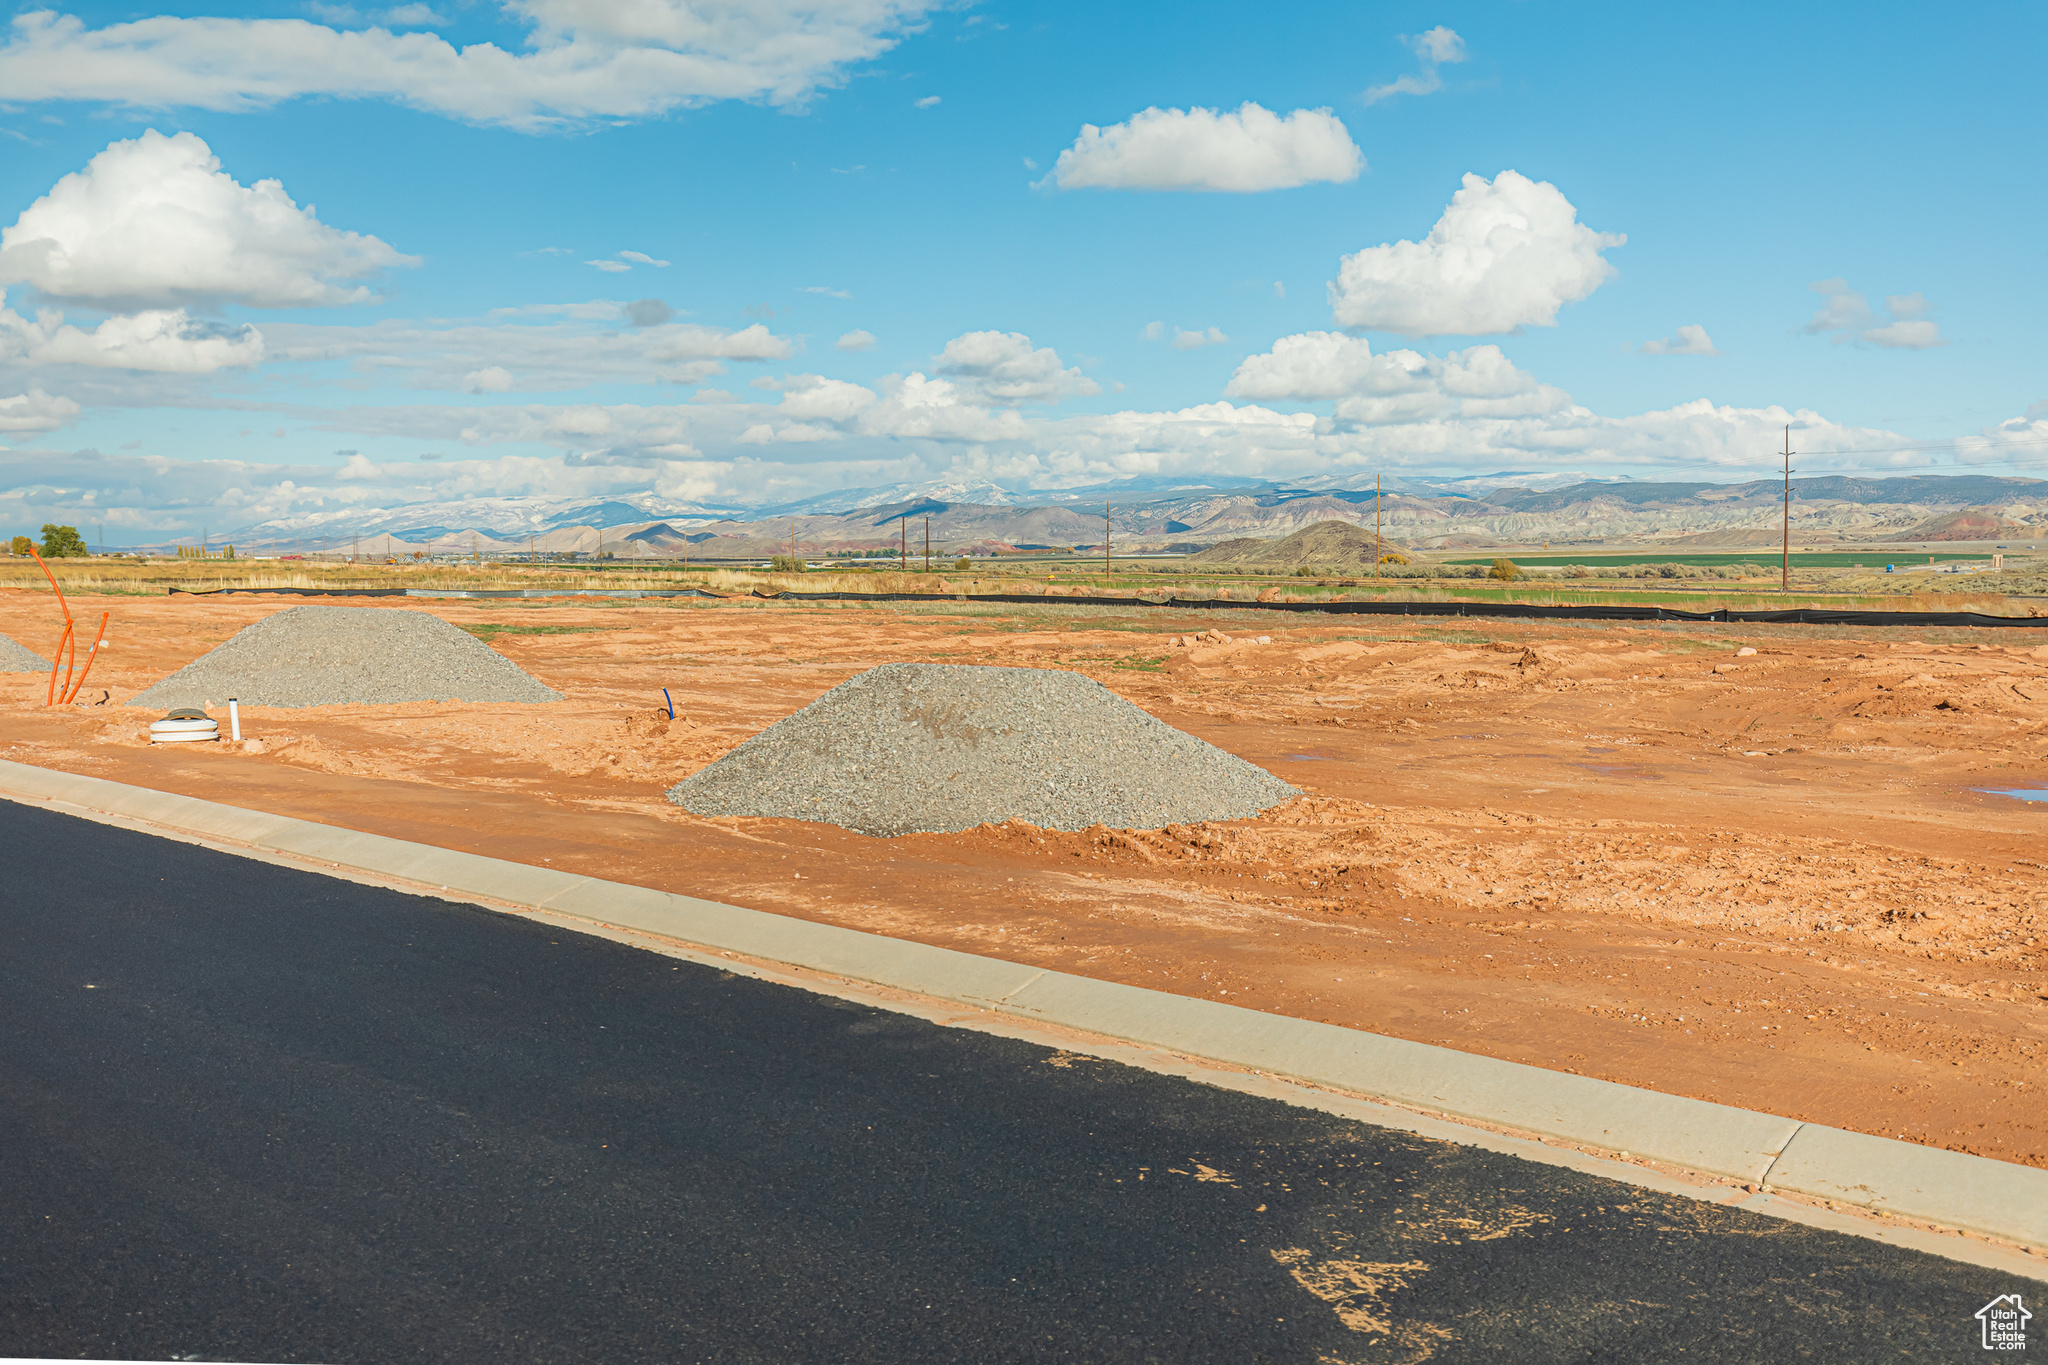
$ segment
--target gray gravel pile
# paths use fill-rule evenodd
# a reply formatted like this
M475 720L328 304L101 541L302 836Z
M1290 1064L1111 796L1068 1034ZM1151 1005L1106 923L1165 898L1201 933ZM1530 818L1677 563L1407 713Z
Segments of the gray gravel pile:
M825 822L874 836L956 831L1013 818L1041 827L1071 831L1097 825L1148 830L1172 823L1248 817L1299 794L1295 788L1252 764L1166 725L1085 676L1054 670L891 663L851 679L670 789L668 799L696 814L782 817Z
M51 663L8 637L0 634L0 672L14 673L31 672L48 673L51 668ZM86 651L82 645L80 651L81 657ZM89 638L86 645L91 643Z
M552 702L563 698L479 640L440 618L419 611L358 607L295 606L245 628L213 650L134 697L128 704L163 709L221 703L232 697L250 706L299 707L448 700L472 702Z

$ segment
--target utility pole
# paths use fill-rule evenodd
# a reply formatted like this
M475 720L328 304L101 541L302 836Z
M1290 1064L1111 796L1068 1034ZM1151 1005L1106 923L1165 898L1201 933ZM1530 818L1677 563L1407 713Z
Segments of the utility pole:
M1106 503L1105 508L1105 543L1104 547L1105 569L1105 575L1113 575L1111 564L1111 540L1112 536L1111 523L1111 507Z
M796 533L796 524L793 518L790 525L791 535L791 550L790 555L792 572L796 569L797 542Z
M1784 460L1783 542L1781 566L1781 592L1789 595L1789 511L1790 491L1789 478L1792 471L1789 464L1791 453L1789 446L1789 424L1785 428Z
M899 517L899 534L900 538L899 551L899 567L901 572L907 573L907 514Z
M1375 583L1381 579L1381 563L1383 543L1381 530L1382 526L1381 503L1381 475L1376 472L1375 481L1375 539L1373 551L1375 562Z
M930 515L924 516L925 546L924 556L925 560L925 572L930 573L931 565Z

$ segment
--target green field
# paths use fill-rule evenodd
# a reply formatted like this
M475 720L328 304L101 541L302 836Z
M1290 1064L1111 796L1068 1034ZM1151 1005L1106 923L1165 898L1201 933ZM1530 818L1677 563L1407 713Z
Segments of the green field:
M1582 565L1589 568L1671 563L1694 566L1722 566L1748 563L1771 567L1781 564L1781 552L1761 551L1755 553L1604 555L1574 557L1551 554L1532 556L1492 556L1448 560L1444 563L1463 565L1491 564L1494 558L1509 557L1519 566L1532 567ZM1989 554L1928 553L1899 551L1890 553L1840 552L1792 553L1792 566L1804 568L1832 568L1865 567L1881 569L1888 563L1903 567L1937 561L1988 560Z

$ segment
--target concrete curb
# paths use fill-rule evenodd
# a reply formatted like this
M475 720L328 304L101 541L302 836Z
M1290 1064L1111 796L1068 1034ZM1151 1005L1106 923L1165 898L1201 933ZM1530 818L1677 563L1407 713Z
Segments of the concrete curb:
M0 760L0 798L95 813L503 904L553 912L1106 1037L1157 1047L1444 1115L1508 1128L2039 1247L2048 1243L2048 1171L1931 1148L1240 1007L1083 977L644 888L499 860Z

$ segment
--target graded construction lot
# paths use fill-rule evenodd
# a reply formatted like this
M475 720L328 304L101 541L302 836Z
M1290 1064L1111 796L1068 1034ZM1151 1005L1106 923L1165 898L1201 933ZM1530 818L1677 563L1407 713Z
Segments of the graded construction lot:
M2048 1165L2048 1113L2035 1094L2048 1037L2039 804L1985 792L2048 787L2048 627L1973 631L1366 619L1034 606L545 601L396 603L470 629L566 701L242 709L260 754L227 744L150 750L142 735L154 712L121 704L292 598L73 598L74 611L113 609L116 620L79 708L45 709L43 678L0 675L11 759L1440 1045L2027 1164ZM855 674L891 660L1067 669L1086 673L1166 723L1262 766L1308 794L1257 818L1136 833L999 826L881 840L803 821L693 816L663 796L680 780ZM55 634L47 594L0 593L0 631L33 647Z

